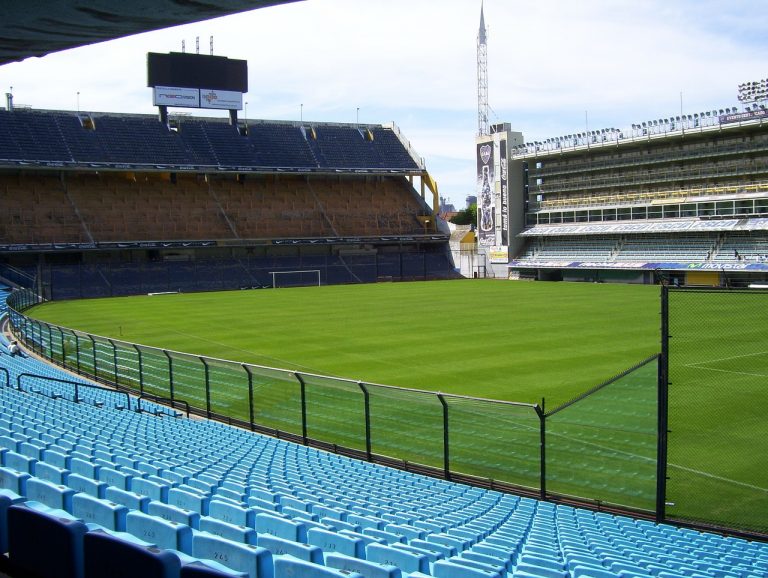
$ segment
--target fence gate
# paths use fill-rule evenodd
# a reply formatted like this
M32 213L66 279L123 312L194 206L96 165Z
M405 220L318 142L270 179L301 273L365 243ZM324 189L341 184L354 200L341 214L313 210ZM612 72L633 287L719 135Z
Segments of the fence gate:
M668 300L668 329L666 333L668 348L669 394L666 517L670 520L708 524L768 534L768 292L756 290L665 289L662 298Z

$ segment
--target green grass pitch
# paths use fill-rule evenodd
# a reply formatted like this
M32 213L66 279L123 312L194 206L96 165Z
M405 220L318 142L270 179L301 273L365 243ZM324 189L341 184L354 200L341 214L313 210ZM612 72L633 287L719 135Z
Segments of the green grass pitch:
M34 316L52 323L126 341L231 360L392 385L512 401L537 403L545 396L548 408L558 405L659 351L659 287L621 285L516 283L482 280L466 280L320 287L149 296L48 303L35 309Z
M50 303L35 308L33 315L46 321L116 339L224 359L397 386L519 402L539 403L544 396L548 411L660 350L659 287L647 286L463 280L149 296ZM768 315L756 299L740 303L725 295L707 304L673 293L671 301L671 361L669 483L670 516L767 531L764 502L768 493L764 466L747 451L736 452L725 440L735 430L747 446L768 436L761 413L762 380L768 373L764 333ZM655 409L655 365L648 365L608 388L548 419L548 490L649 509L653 507L655 480L655 431L648 431ZM533 414L459 400L451 402L451 467L457 471L537 487L538 423ZM440 467L442 454L441 409L434 397L377 388L371 396L373 452ZM307 379L309 436L364 450L359 393L320 378ZM264 371L259 379L257 423L298 433L297 384L282 372ZM242 377L218 364L210 366L216 412L248 419ZM175 360L176 377L186 374L195 385L175 393L202 408L199 363ZM743 391L754 404L731 403ZM161 355L155 360L161 377L167 362ZM109 366L110 352L104 349L100 367ZM222 385L239 381L237 392Z

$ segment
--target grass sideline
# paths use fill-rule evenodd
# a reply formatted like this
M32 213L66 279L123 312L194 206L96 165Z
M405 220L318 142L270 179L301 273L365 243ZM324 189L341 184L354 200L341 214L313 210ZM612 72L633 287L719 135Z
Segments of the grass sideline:
M548 283L519 283L485 280L463 280L163 295L55 302L36 307L31 313L37 319L107 337L206 356L391 385L511 401L536 403L546 396L548 408L558 405L659 351L659 287L627 285Z

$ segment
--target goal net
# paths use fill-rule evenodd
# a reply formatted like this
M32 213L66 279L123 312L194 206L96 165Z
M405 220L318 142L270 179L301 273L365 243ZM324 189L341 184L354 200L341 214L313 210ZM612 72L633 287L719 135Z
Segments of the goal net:
M272 288L294 287L307 286L321 286L321 271L317 269L313 270L276 271L270 272L272 279Z

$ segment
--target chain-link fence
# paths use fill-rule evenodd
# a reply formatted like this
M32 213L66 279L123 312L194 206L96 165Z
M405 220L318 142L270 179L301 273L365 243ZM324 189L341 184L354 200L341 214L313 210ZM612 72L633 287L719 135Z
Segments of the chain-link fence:
M657 355L547 414L539 404L506 402L393 387L209 358L119 341L52 325L25 316L23 311L39 302L30 292L15 292L9 300L11 325L15 334L34 352L82 375L152 399L164 400L171 405L189 406L193 413L380 463L484 486L510 489L545 498L563 498L653 513L656 502Z
M666 509L667 518L768 534L768 290L684 290L670 289L662 295L668 302L668 327L665 331L669 354L669 422Z

